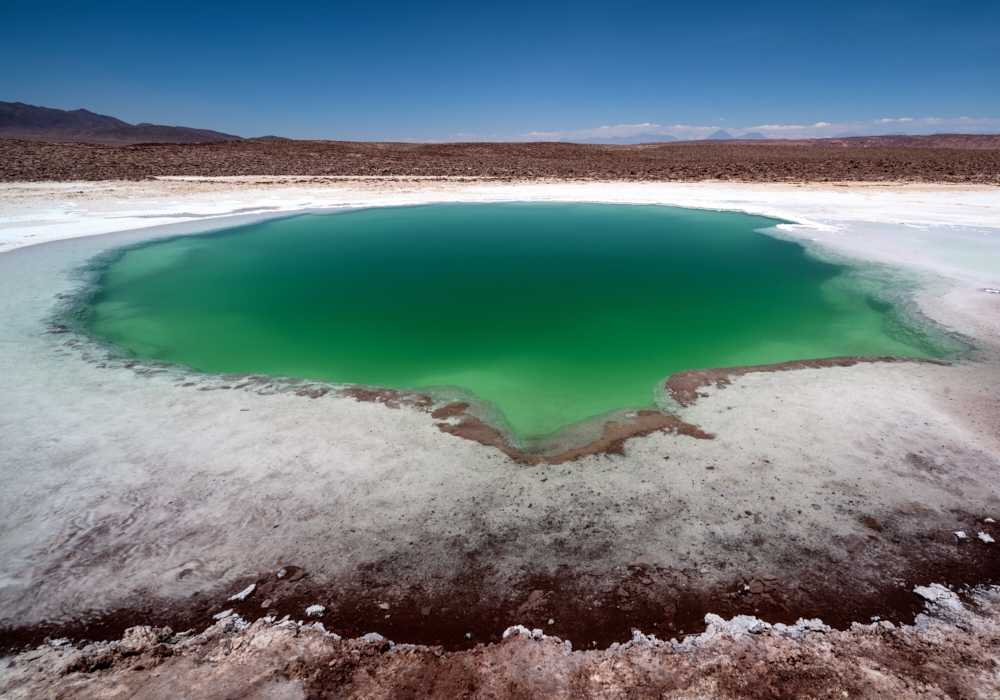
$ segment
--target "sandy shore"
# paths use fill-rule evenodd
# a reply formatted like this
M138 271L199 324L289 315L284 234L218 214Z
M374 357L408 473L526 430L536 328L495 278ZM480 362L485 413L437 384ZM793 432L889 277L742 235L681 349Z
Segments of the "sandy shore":
M231 608L251 621L268 613L303 618L306 606L319 603L326 628L348 638L376 631L398 642L439 643L450 650L496 641L510 624L539 627L579 648L627 641L632 627L668 640L705 629L704 613L752 615L774 623L817 617L840 628L877 616L909 625L923 606L913 587L933 583L987 585L1000 575L1000 556L976 534L1000 535L988 518L1000 519L1000 296L983 290L1000 287L1000 192L994 187L571 183L494 184L467 180L284 178L235 178L117 183L0 184L0 434L0 460L6 485L0 494L0 615L8 650L51 634L111 639L136 622L206 627L214 615ZM916 310L966 343L970 350L946 364L877 363L742 374L706 387L676 415L715 439L659 431L625 441L620 454L587 455L563 464L523 465L494 448L442 432L431 412L357 399L335 388L323 394L291 381L190 375L177 368L125 362L47 324L60 301L81 284L72 271L107 248L169 234L190 233L302 210L457 201L514 201L654 203L741 210L795 221L782 232L827 257L888 265L910 284ZM294 565L309 574L292 582L275 578L276 570ZM256 587L243 600L226 600L252 584Z

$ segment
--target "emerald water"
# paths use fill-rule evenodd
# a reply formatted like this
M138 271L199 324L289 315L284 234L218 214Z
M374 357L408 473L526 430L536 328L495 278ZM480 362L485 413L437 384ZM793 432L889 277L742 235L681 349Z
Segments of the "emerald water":
M813 259L798 244L754 232L781 222L747 214L652 206L580 204L481 204L372 209L278 219L209 234L160 240L127 249L101 268L85 325L93 333L144 358L177 362L207 372L269 374L397 388L460 387L494 404L518 437L538 436L613 409L652 406L657 380L680 370L849 355L928 356L936 351L917 336L894 331L890 306L874 302L848 269Z

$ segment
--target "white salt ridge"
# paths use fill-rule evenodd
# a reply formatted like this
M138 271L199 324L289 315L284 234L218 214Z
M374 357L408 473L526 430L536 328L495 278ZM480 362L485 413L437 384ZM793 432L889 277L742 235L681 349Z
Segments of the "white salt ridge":
M917 586L912 591L931 604L956 612L964 610L964 607L957 595L948 588L940 584L933 583L928 586Z
M247 588L232 596L227 600L231 601L242 601L246 599L256 588L256 584L250 584Z
M559 644L565 645L569 650L572 650L572 643L568 640L562 640L560 637L545 635L543 629L537 628L530 630L522 625L516 625L506 628L502 635L502 639L506 639L512 635L522 635L534 640L549 640Z

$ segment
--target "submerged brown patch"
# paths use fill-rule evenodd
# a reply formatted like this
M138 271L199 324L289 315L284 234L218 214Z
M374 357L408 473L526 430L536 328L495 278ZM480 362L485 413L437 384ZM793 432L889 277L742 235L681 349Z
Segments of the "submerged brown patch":
M627 423L609 421L605 423L603 435L597 440L582 447L569 449L557 455L545 456L534 455L512 447L500 430L465 412L470 405L466 403L453 403L435 410L431 416L437 419L461 418L458 423L438 423L437 427L443 432L498 448L512 459L530 465L543 463L556 465L575 460L585 456L604 453L623 454L625 440L661 431L703 439L712 439L714 436L674 416L664 414L657 410L640 410L635 418Z
M433 400L428 396L417 393L385 388L375 388L353 387L342 391L342 395L348 396L360 402L368 402L379 403L393 409L398 409L403 406L421 409L429 409L433 404Z
M772 364L688 370L672 375L665 380L665 387L671 397L682 406L687 407L693 405L701 395L700 390L713 385L717 388L730 385L732 378L752 373L774 372L835 367L849 367L864 363L891 363L910 362L949 365L947 361L924 358L907 358L888 356L850 356L808 360L798 360Z

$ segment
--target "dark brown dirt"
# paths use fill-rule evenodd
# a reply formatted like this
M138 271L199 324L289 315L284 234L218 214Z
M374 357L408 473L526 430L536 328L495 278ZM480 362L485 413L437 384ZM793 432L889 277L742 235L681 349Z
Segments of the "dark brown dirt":
M1000 151L994 137L954 136L949 140L933 137L909 137L901 142L879 137L793 142L718 143L696 142L626 146L586 145L566 143L482 143L420 144L317 141L247 141L193 144L154 144L115 146L0 140L0 181L142 180L158 176L212 176L461 177L504 181L544 179L646 181L823 182L892 182L1000 184ZM919 147L944 143L949 147Z

